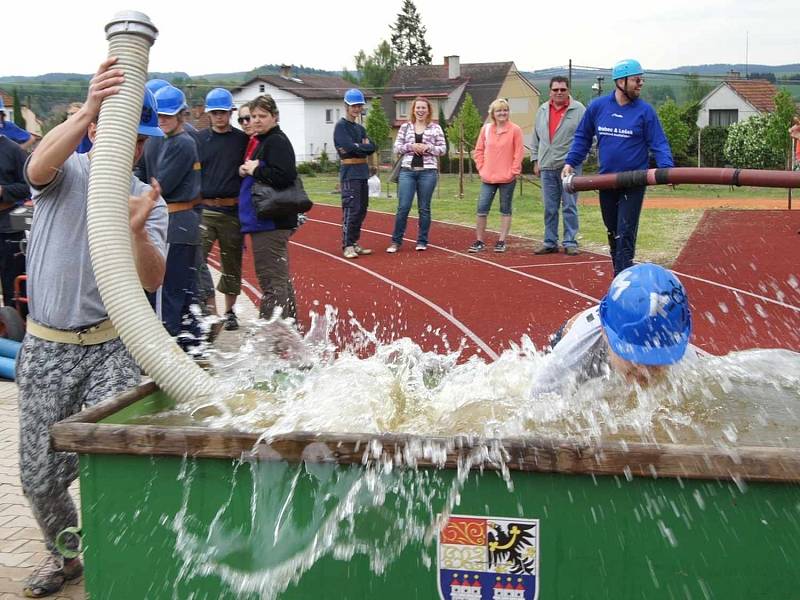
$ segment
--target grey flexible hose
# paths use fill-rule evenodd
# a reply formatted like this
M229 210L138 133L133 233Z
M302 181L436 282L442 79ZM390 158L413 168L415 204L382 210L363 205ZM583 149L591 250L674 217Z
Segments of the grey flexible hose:
M170 397L179 402L198 402L210 396L215 388L214 380L180 349L157 318L143 291L133 258L129 219L130 182L150 48L158 32L146 15L133 11L124 11L116 15L106 28L110 56L118 57L117 67L125 72L125 81L120 92L105 99L101 106L95 143L92 152L88 202L88 233L91 259L100 294L110 317L124 344L141 367Z

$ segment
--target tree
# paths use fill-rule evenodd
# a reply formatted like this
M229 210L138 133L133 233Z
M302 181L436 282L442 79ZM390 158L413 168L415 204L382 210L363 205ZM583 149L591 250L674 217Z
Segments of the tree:
M362 49L355 57L356 69L360 75L359 84L367 88L382 92L391 77L397 64L397 57L389 43L384 39L376 48L370 56L367 56Z
M449 142L446 119L445 117L443 105L440 103L438 114L438 122L444 134L445 142L445 151L444 156L445 158L449 156ZM445 159L440 166L442 172L449 173L450 171L449 159Z
M731 125L728 130L728 136L724 149L725 158L734 168L773 169L780 169L784 167L786 156L784 150L770 141L773 115L767 114L757 114L744 121Z
M681 108L671 98L666 100L657 110L658 116L670 145L673 155L676 159L685 161L690 140L690 128L684 120Z
M376 146L378 150L375 154L377 160L380 162L380 151L390 139L391 131L390 125L379 98L373 98L371 105L366 118L365 127L369 138Z
M392 32L391 39L391 45L399 65L427 65L432 63L431 46L425 41L426 27L422 25L420 16L414 3L410 0L404 0L401 10L394 25L390 26Z
M478 111L470 94L466 94L465 99L458 114L447 128L447 136L457 147L461 132L461 127L463 123L463 131L465 148L469 149L474 148L477 138L483 125L483 121Z
M22 113L21 105L19 97L17 88L14 88L13 93L13 120L15 124L23 129L27 128L26 127L26 123L24 117Z
M788 131L792 124L792 120L796 113L794 101L792 95L785 89L783 89L775 96L774 101L776 106L775 111L770 114L770 119L767 131L767 138L766 142L772 147L778 148L785 158L792 146Z

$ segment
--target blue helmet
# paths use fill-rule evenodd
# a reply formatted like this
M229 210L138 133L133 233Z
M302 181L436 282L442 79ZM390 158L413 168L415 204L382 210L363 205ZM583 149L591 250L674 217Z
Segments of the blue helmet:
M612 69L612 79L615 80L631 76L640 75L644 73L640 63L634 59L625 59L616 63Z
M344 96L344 102L349 106L361 104L366 104L365 96L361 90L354 88L347 90Z
M160 89L167 86L171 85L169 82L163 79L159 79L151 79L146 82L145 87L154 94Z
M684 355L692 330L691 312L683 285L671 271L654 264L637 264L623 271L615 277L607 294L600 303L600 319L611 349L623 359L643 365L667 365L677 362Z
M149 90L145 88L141 114L138 129L138 133L142 135L158 137L163 137L165 133L159 128L158 121L157 104L154 94Z
M234 104L232 94L227 90L223 88L214 88L206 94L205 103L205 112L216 111L230 111L234 109Z
M170 85L160 88L155 94L158 110L158 114L173 116L181 112L184 108L186 103L185 96L181 90Z

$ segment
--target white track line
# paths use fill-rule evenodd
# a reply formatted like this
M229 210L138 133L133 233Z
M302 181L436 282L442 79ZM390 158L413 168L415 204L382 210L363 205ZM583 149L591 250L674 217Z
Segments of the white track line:
M311 246L290 240L290 244L318 253L343 263L352 268L355 268L405 293L429 307L439 314L458 328L493 360L497 360L499 357L483 340L463 323L441 307L423 296L408 288L352 261ZM340 224L335 224L340 227Z
M526 268L551 267L557 267L581 265L591 264L592 265L599 265L612 262L609 260L587 261L566 262L552 263L544 263L520 265L513 265L509 267L513 269Z
M597 303L599 300L576 290L562 286L546 279L541 278L522 271L517 271L515 267L508 267L494 262L479 258L473 255L430 244L430 247L478 261L552 286ZM698 281L711 286L715 286L735 293L751 297L769 304L773 304L800 313L800 307L783 302L779 300L710 280L673 270L677 275ZM341 224L319 219L308 219L311 221L341 227ZM390 238L391 234L365 229L364 231ZM578 264L580 263L563 263L565 265ZM403 238L407 241L414 242L407 238Z
M433 244L427 246L449 253L492 266L515 274L519 276L531 279L585 299L594 304L599 303L599 299L589 295L556 283L552 281L490 261L481 258L473 254L465 253L454 250ZM308 221L339 227L341 227L341 224L322 220L309 218ZM391 237L391 235L385 233L367 229L361 230L385 237ZM413 243L411 239L405 238L403 240Z
M256 297L260 297L262 292L251 284L242 276L241 279L241 285L253 292ZM211 264L217 271L221 271L221 263L215 259L209 254L207 258L207 262Z

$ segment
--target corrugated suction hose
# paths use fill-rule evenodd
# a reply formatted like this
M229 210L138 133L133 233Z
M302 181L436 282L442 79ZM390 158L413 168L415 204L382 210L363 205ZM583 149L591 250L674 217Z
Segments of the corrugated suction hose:
M118 57L116 66L125 72L125 81L120 92L105 99L101 106L96 139L92 153L88 203L88 231L91 259L99 290L106 309L123 342L137 362L170 397L179 402L197 402L209 397L215 389L214 379L195 364L172 339L154 313L141 286L133 258L129 219L130 182L150 48L157 35L157 30L146 15L133 11L117 13L106 28L110 56Z

